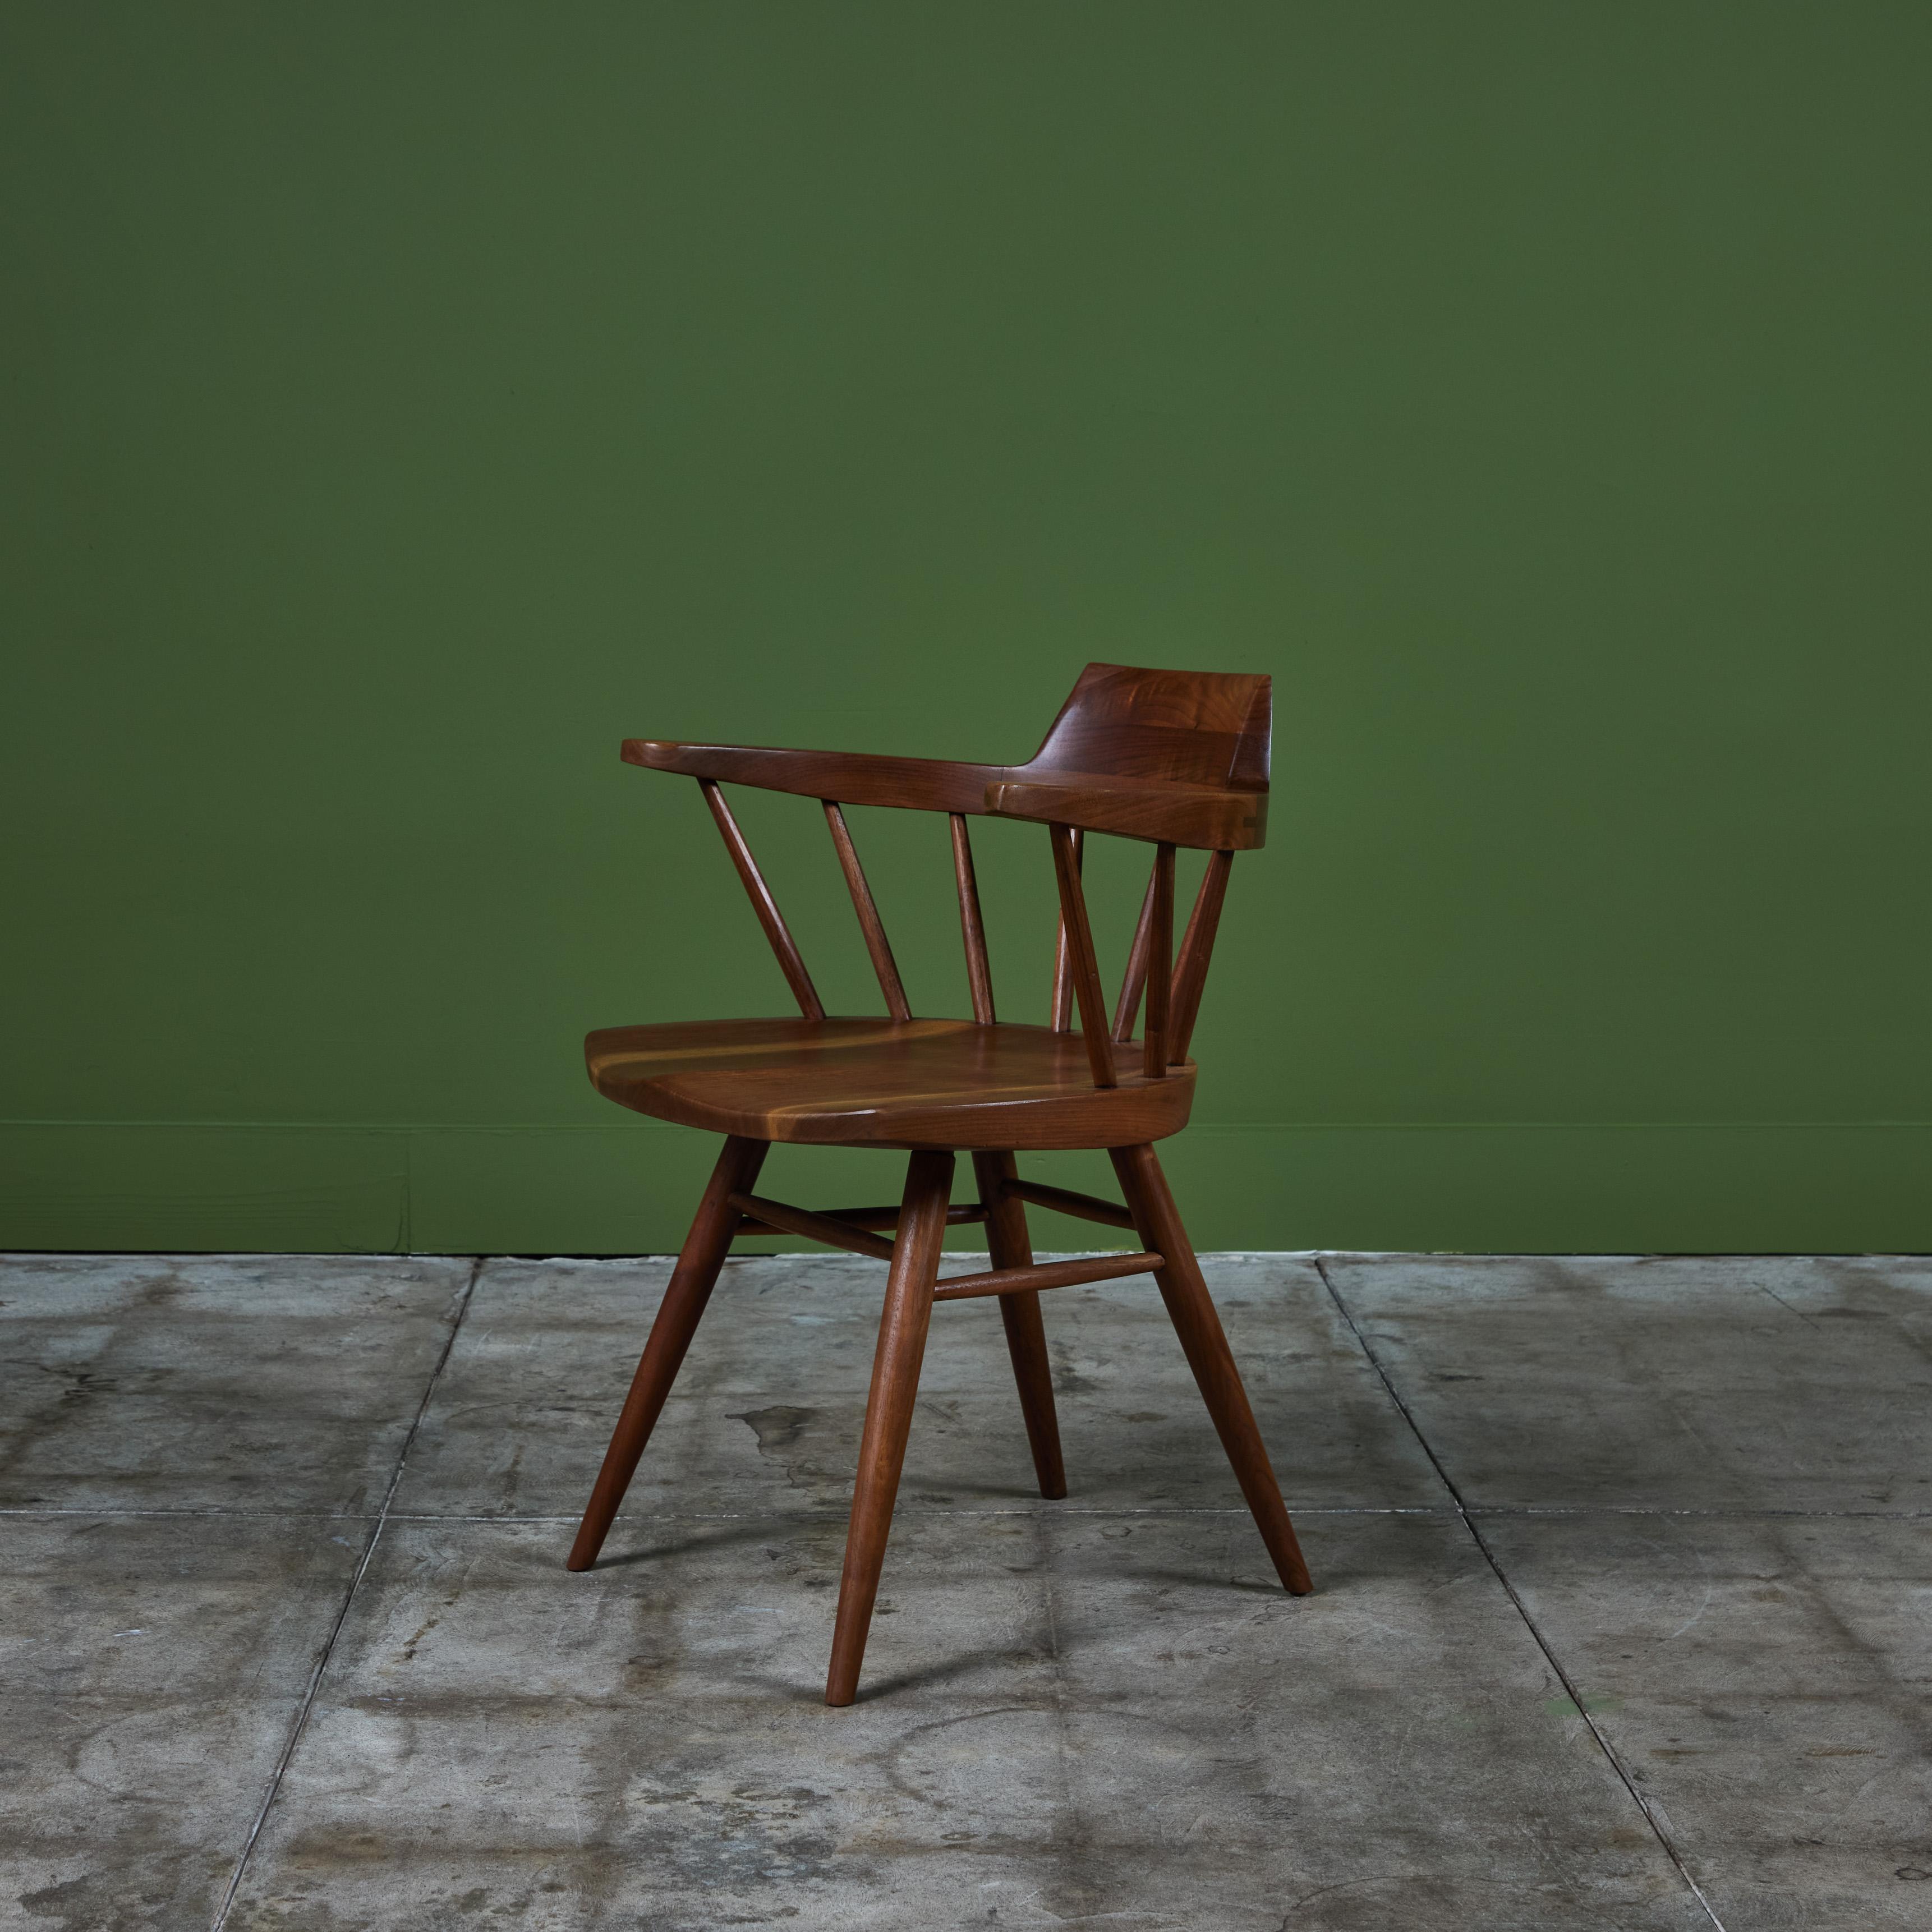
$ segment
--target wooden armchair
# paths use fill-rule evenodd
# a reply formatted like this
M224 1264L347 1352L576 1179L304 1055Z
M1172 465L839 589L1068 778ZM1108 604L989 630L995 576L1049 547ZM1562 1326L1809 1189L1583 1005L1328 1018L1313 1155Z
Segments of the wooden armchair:
M573 1570L591 1566L609 1530L734 1238L784 1232L890 1263L855 1487L826 1696L836 1706L855 1697L934 1303L998 1296L1042 1495L1066 1494L1039 1291L1150 1272L1276 1570L1292 1593L1312 1587L1240 1380L1152 1144L1184 1126L1196 1072L1187 1054L1234 853L1264 842L1271 716L1269 679L1089 664L1037 754L1018 767L640 740L624 743L627 762L697 778L802 1016L602 1029L586 1040L590 1075L601 1094L644 1113L728 1137L665 1292L568 1562ZM719 786L740 782L820 799L890 1017L830 1017ZM841 807L851 802L948 813L974 1018L915 1018ZM986 813L1041 822L1048 828L1060 905L1049 1027L998 1021L967 821ZM752 1191L772 1141L910 1150L901 1206L807 1211ZM1152 872L1112 1022L1105 1009L1080 877L1086 833L1108 833L1154 844ZM1026 1204L1137 1232L1142 1252L1034 1264ZM1109 1152L1125 1205L1019 1178L1016 1150L1078 1148ZM967 1221L986 1224L992 1268L938 1282L944 1228ZM1176 960L1172 942L1176 847L1211 854ZM971 1152L980 1199L950 1205L956 1150Z

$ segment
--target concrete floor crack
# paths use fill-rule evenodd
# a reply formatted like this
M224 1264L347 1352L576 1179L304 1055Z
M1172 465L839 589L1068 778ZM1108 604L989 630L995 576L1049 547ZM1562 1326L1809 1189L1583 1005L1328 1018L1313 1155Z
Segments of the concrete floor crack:
M474 1257L457 1299L454 1316L412 1418L400 1445L382 1502L337 1614L320 1648L304 1695L212 1924L211 1932L222 1932L257 1842L305 1730L332 1655L379 1544L408 1460L470 1304L486 1258Z
M1316 1254L1312 1262L1332 1302L1454 1504L1456 1514L1580 1718L1676 1870L1718 1932L1726 1932L1722 1922L1706 1895L1663 1819L1646 1797L1602 1726L1587 1708L1583 1693L1537 1623L1478 1522L1460 1490L1401 1394L1391 1376L1336 1286L1323 1255Z

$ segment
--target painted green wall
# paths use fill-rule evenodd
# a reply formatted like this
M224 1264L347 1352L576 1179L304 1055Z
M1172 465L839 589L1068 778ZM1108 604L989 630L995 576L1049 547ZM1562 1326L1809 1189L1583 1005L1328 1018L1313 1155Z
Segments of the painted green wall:
M785 995L689 784L621 767L621 735L708 736L1001 760L1026 754L1087 658L1272 672L1278 709L1273 844L1240 867L1198 1051L1201 1120L1171 1155L1201 1245L1834 1250L1932 1246L1928 773L1932 11L1917 4L1347 4L87 5L16 2L0 13L7 968L0 1241L18 1246L608 1250L674 1246L713 1148L598 1102L578 1057L590 1024L785 1009ZM941 821L856 814L916 1004L964 1009ZM744 814L833 1005L876 1008L814 806L747 796ZM1003 1004L1022 1018L1043 1006L1049 888L1044 834L993 824L980 839ZM772 1172L806 1198L896 1191L880 1156L787 1154ZM1130 848L1101 874L1114 957Z

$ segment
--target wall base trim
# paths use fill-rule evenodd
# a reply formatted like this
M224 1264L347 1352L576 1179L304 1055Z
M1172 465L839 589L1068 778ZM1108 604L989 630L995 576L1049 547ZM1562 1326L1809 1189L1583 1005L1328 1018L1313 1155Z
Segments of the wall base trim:
M1526 1252L1932 1252L1932 1124L1281 1124L1195 1125L1162 1151L1200 1247ZM56 1250L622 1253L674 1250L716 1154L716 1140L638 1118L598 1126L0 1122L0 1247ZM896 1197L896 1157L850 1150L778 1148L766 1171L776 1192L819 1202ZM1105 1156L1040 1155L1024 1158L1028 1175L1099 1192L1112 1192ZM1040 1215L1041 1246L1088 1246L1053 1216ZM748 1243L748 1252L797 1245Z

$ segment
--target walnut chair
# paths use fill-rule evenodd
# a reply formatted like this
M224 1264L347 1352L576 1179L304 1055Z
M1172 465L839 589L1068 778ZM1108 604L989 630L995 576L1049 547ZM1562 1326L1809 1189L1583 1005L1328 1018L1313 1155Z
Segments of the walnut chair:
M581 1571L597 1558L735 1238L785 1232L890 1263L850 1515L826 1696L838 1706L854 1700L934 1302L998 1297L1041 1494L1066 1493L1039 1292L1151 1273L1276 1570L1288 1592L1306 1594L1311 1582L1232 1357L1153 1145L1186 1124L1197 1072L1187 1054L1234 853L1263 844L1272 722L1269 679L1090 664L1034 758L1017 767L644 740L623 744L626 762L696 778L802 1016L626 1026L590 1034L586 1060L598 1092L641 1113L727 1137L663 1298L568 1562ZM728 782L820 800L890 1017L830 1017L723 794ZM841 807L852 803L949 814L973 1018L914 1018ZM1049 1027L998 1021L967 821L977 814L1034 820L1048 827L1060 906ZM761 1162L773 1141L910 1151L900 1207L809 1211L755 1193ZM1105 1009L1081 880L1084 835L1111 834L1154 844L1153 868L1111 1024ZM1026 1204L1136 1232L1141 1252L1035 1264ZM1016 1151L1106 1148L1125 1204L1020 1178ZM992 1268L938 1280L945 1228L983 1222ZM1174 857L1180 845L1210 854L1177 959L1173 956ZM956 1150L970 1152L979 1200L950 1204Z

